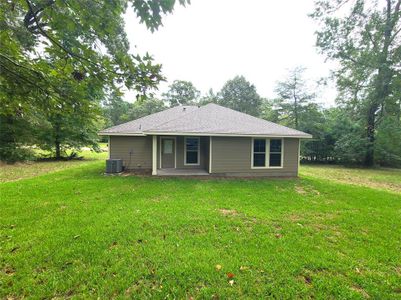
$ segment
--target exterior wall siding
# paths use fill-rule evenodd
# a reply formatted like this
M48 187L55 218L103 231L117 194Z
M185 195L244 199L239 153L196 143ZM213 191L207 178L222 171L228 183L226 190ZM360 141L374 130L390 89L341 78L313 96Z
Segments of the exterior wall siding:
M298 157L299 139L291 138L284 138L284 151L283 168L251 169L252 142L252 138L244 137L213 137L212 146L212 173L215 174L227 175L246 176L270 176L274 177L279 176L289 176L293 177L298 175Z
M214 136L212 142L212 174L234 176L298 176L298 155L299 139L289 138L284 138L284 151L283 168L271 169L251 169L252 138L242 137L218 137ZM123 164L126 169L133 170L145 170L147 171L152 169L152 136L139 137L119 136L110 136L110 159L123 159ZM209 167L209 137L200 137L200 164L197 166L184 166L184 136L176 136L176 166L180 169L204 169L210 172ZM157 150L157 168L160 168L160 136L157 140L158 145Z
M131 170L135 169L152 170L152 136L140 137L116 136L110 136L109 146L110 156L111 159L123 159L123 164L125 168Z

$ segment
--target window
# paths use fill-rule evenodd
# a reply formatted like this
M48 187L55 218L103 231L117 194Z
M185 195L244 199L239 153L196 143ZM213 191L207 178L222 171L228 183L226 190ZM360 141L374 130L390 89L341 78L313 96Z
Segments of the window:
M199 138L187 137L189 138L185 138L185 164L188 165L198 165L199 163L199 147L200 141L199 143Z
M173 152L173 140L169 139L164 139L163 142L163 154L172 154Z
M281 167L282 144L282 140L280 139L271 139L270 142L269 164L270 167Z
M282 168L282 155L283 144L282 146L283 140L281 139L266 139L254 138L252 144L252 168Z
M253 166L256 167L265 167L266 165L266 140L264 139L254 139L253 142Z

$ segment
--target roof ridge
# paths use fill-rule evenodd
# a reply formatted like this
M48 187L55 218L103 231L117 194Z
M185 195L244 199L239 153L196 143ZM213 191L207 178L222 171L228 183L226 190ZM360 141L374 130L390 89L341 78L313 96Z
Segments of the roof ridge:
M142 132L146 132L151 131L156 129L157 130L155 127L161 126L173 121L177 120L181 118L182 118L182 116L178 116L178 117L167 121L159 124L154 127L152 127ZM187 113L184 117L186 117L192 113L196 112L208 105L208 104L203 106L191 105L185 105L187 106L194 107L198 107L198 109L196 110L191 111ZM177 107L181 107L184 105L180 106L182 105L178 106L173 107L173 108Z

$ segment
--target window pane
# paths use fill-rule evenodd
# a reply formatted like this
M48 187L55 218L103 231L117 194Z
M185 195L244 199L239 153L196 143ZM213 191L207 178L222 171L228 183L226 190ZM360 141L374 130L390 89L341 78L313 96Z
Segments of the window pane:
M173 141L171 140L163 140L163 153L166 154L172 154L173 152Z
M282 144L281 146L282 141L281 139L277 139L273 140L274 139L270 140L270 152L281 152L281 148Z
M186 163L189 164L197 164L198 162L198 152L197 152L189 151L191 152L186 152Z
M261 154L255 153L254 156L253 166L256 167L264 167L265 165L265 156L266 158L265 154Z
M254 152L265 152L266 150L266 141L263 139L254 139Z
M197 151L198 150L198 146L199 140L198 138L187 138L186 141L186 149L189 150L193 150Z
M272 167L282 166L281 165L281 154L270 154L270 160L269 165Z

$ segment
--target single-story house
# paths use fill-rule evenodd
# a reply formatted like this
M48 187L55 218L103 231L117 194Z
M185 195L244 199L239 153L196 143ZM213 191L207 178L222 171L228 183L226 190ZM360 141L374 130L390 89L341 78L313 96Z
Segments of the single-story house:
M310 139L312 135L283 126L240 112L214 104L208 104L204 106L178 106L103 130L99 134L109 137L109 159L122 159L124 168L128 170L137 170L147 171L153 175L197 175L206 174L232 176L297 176L299 167L300 149L300 139Z

